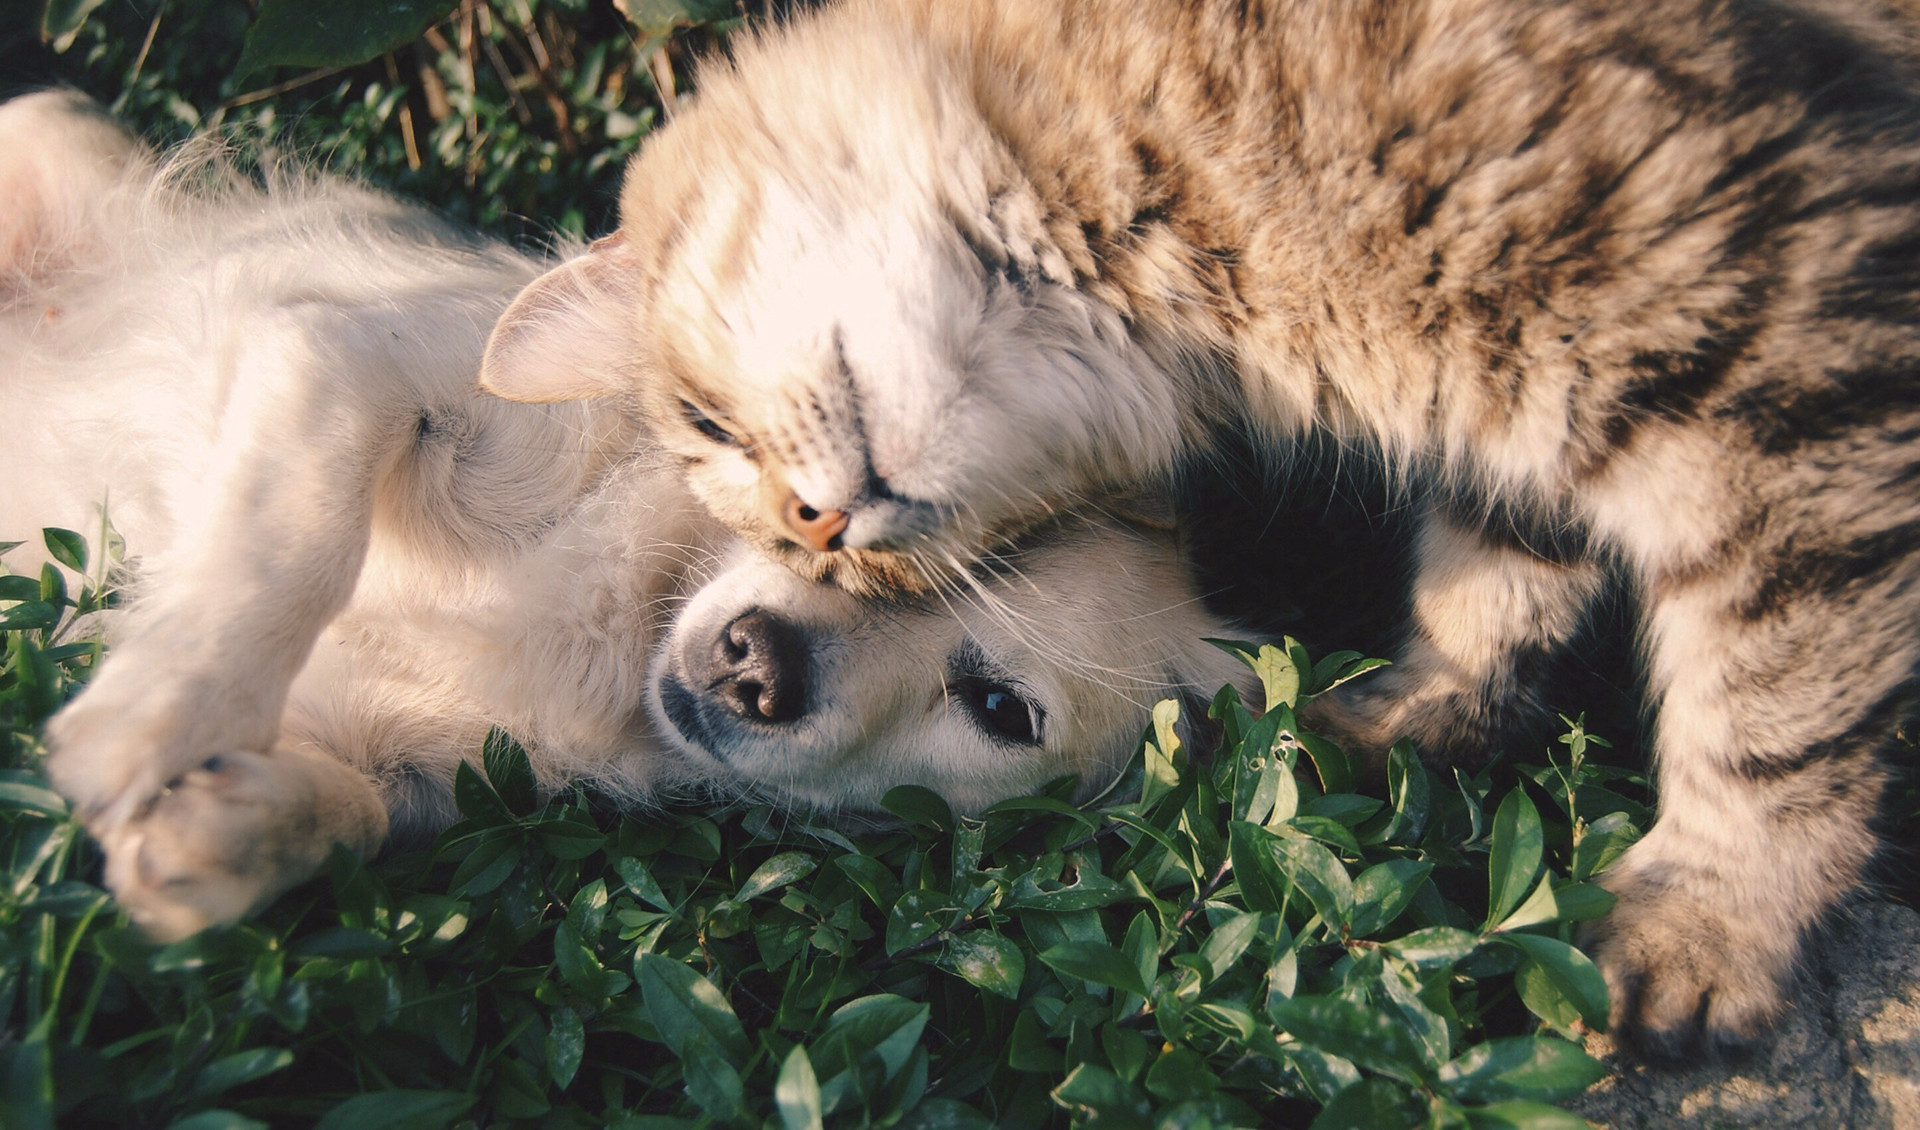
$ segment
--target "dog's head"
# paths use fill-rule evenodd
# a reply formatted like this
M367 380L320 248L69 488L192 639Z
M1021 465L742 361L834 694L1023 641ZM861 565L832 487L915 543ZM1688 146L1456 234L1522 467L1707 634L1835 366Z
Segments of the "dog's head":
M1083 796L1107 784L1136 748L1156 700L1179 696L1186 724L1204 719L1207 700L1223 683L1234 682L1254 702L1258 685L1244 666L1202 640L1231 630L1203 610L1167 532L1109 519L1069 519L1038 531L990 560L959 585L928 596L885 600L857 598L833 586L812 582L745 549L691 599L653 663L647 704L668 742L716 786L786 804L846 810L875 810L890 787L911 782L938 791L959 811L971 813L1066 774L1079 774Z

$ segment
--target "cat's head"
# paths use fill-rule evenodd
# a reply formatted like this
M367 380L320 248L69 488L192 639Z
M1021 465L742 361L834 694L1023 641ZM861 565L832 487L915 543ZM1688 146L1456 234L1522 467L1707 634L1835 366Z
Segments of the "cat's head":
M1201 607L1169 532L1110 519L1069 517L1034 530L948 591L886 600L854 597L742 550L688 601L652 665L646 702L655 728L699 781L785 805L875 813L889 788L911 782L931 789L968 814L1066 775L1079 775L1081 797L1106 786L1137 749L1155 701L1179 698L1183 739L1193 743L1215 688L1232 681L1256 705L1259 684L1245 664L1204 642L1202 636L1233 632Z
M528 287L495 329L482 379L485 389L518 400L621 397L645 417L707 507L770 557L858 592L926 588L1007 538L1077 503L1153 478L1179 443L1183 425L1165 381L1153 379L1120 314L1082 289L1018 164L937 57L912 40L868 27L873 43L836 41L816 57L806 29L742 50L731 70L703 75L701 97L647 143L627 175L620 232Z

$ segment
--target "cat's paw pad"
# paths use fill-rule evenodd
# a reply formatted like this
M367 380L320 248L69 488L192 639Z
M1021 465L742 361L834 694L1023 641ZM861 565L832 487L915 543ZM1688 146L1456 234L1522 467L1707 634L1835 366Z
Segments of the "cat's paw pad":
M1629 886L1616 890L1619 900L1611 913L1584 933L1581 941L1605 979L1611 1000L1610 1029L1615 1038L1653 1061L1677 1062L1738 1056L1763 1037L1786 1006L1785 985L1797 947L1794 930L1783 938L1751 921L1720 913L1678 890L1641 894Z
M106 882L134 922L157 941L177 940L212 925L235 921L317 870L331 846L319 800L305 776L271 755L246 750L220 753L171 781L127 820L99 833L107 854Z

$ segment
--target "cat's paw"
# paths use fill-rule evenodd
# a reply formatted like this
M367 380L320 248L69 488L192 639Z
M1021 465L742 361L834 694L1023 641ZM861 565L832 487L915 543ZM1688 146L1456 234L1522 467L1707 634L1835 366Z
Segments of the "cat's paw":
M1618 1041L1657 1063L1737 1056L1764 1035L1786 1006L1785 989L1799 949L1800 930L1764 912L1738 913L1716 906L1707 889L1682 882L1656 882L1629 872L1601 877L1618 900L1609 914L1586 930L1580 940L1605 979L1610 997L1610 1030Z
M107 855L106 881L123 908L144 932L159 941L177 940L212 925L234 922L318 871L336 841L367 854L376 849L385 832L386 813L363 780L356 789L346 766L284 749L268 753L233 751L218 754L171 781L126 820L97 832Z

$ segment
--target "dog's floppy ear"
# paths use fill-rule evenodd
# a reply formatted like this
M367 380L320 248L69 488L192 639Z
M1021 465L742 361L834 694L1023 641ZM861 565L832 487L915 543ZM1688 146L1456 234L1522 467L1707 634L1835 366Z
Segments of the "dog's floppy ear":
M625 260L619 233L597 240L584 254L551 269L524 288L494 326L480 367L480 390L510 400L536 402L576 400L620 394L630 388L626 376L631 360L629 326L635 314L636 270Z

